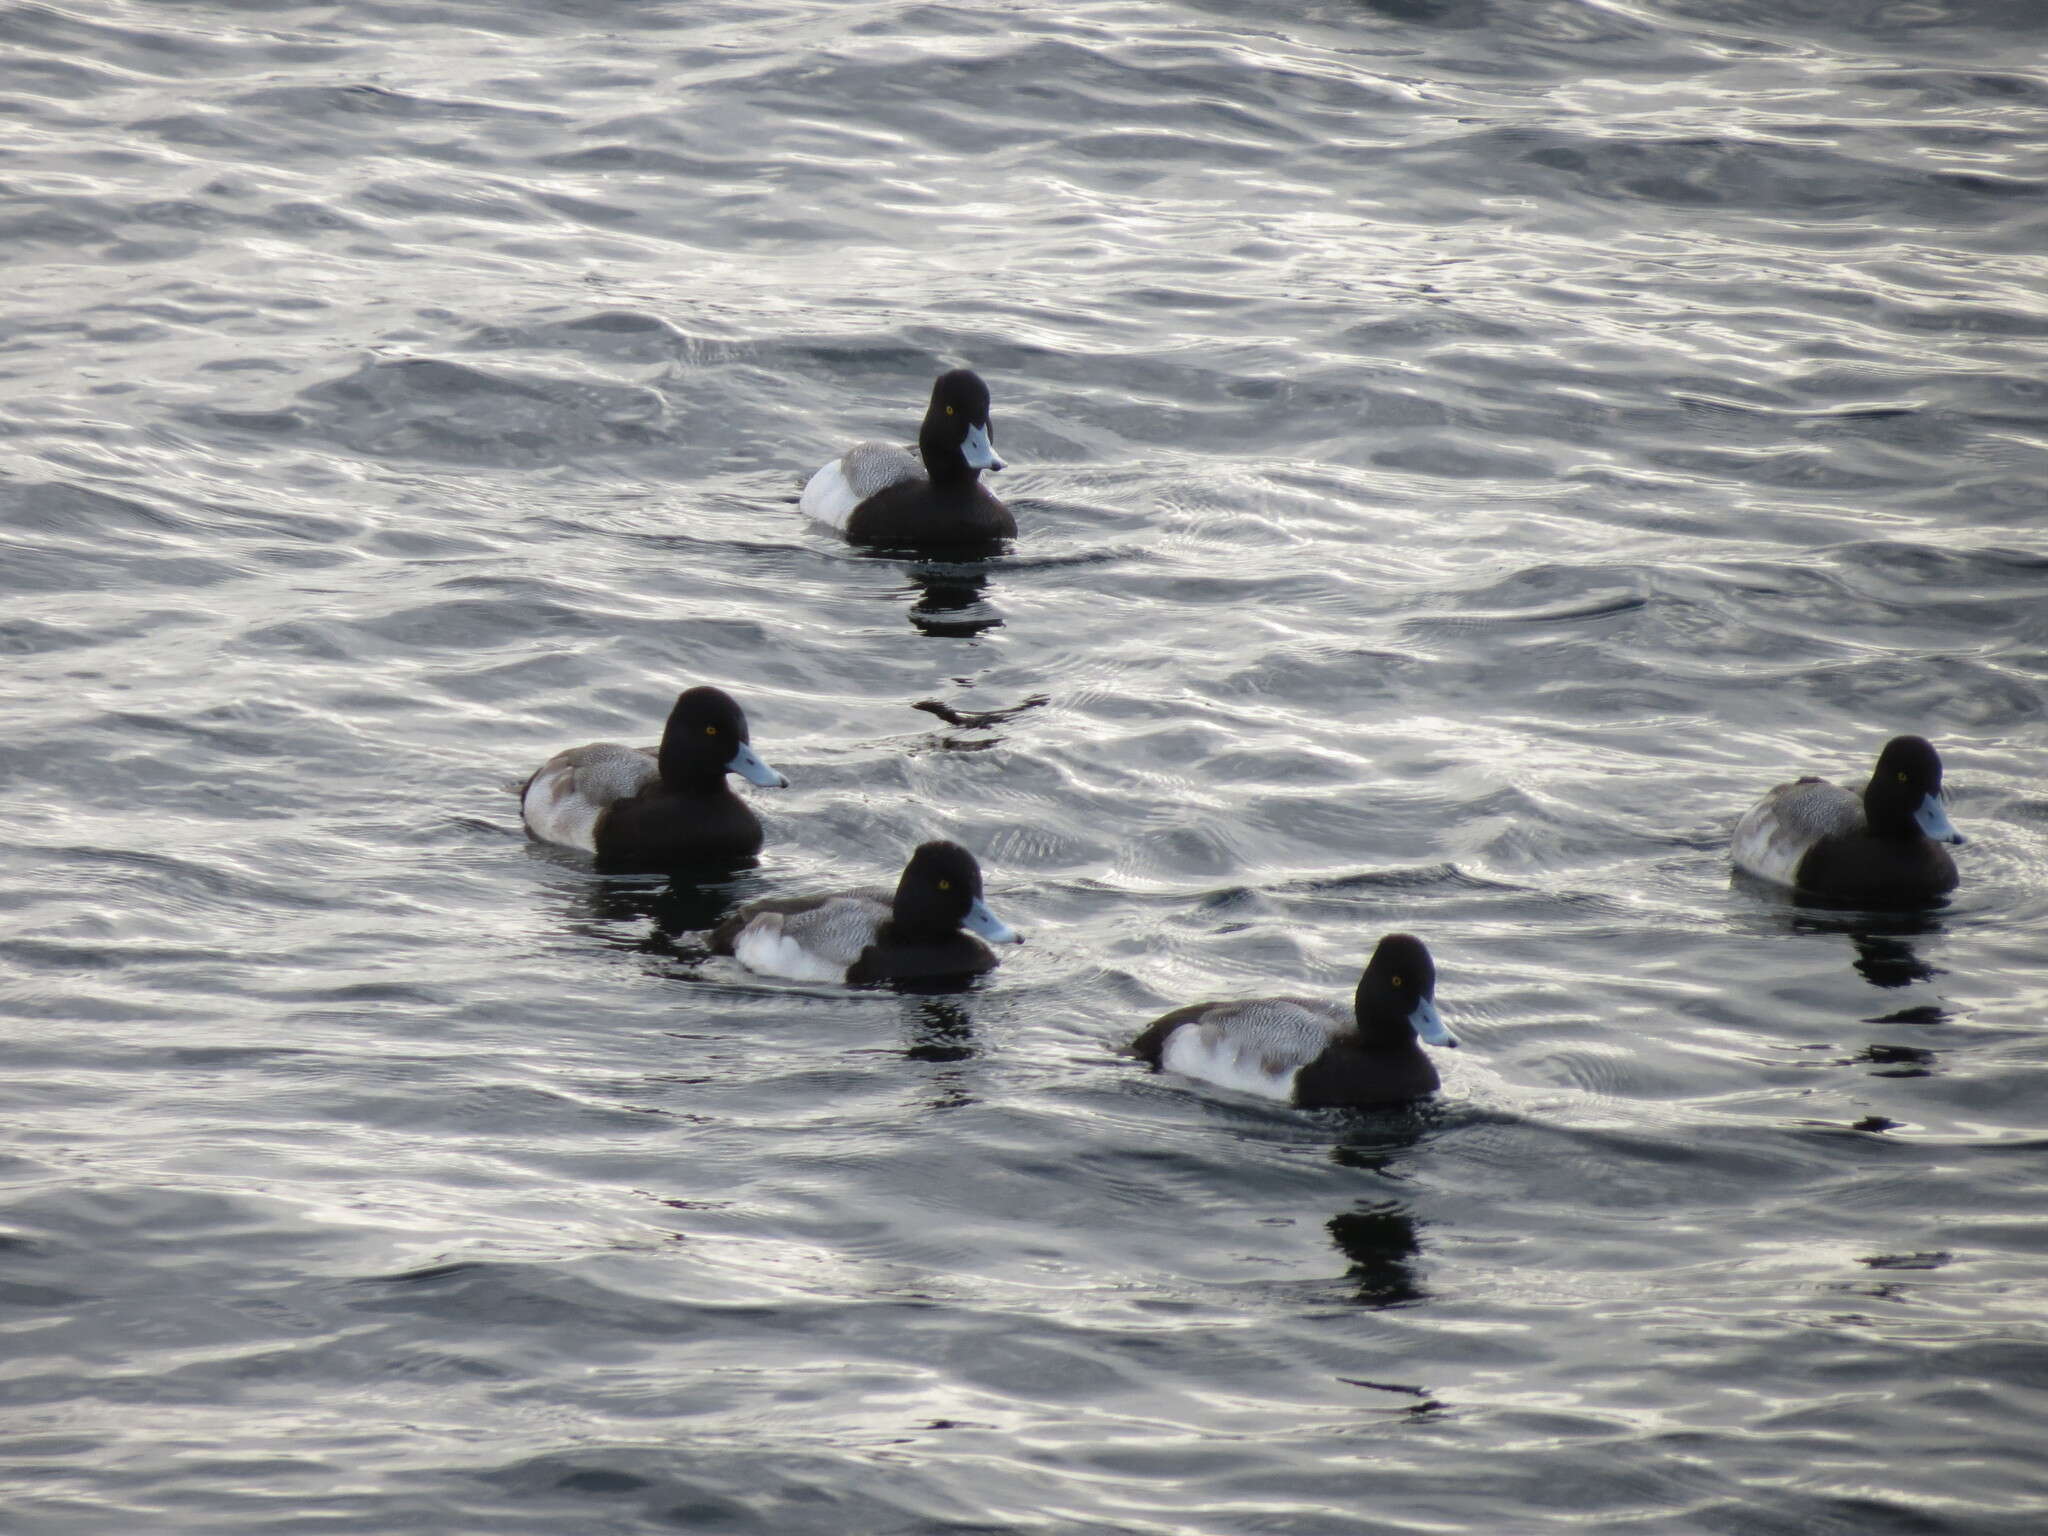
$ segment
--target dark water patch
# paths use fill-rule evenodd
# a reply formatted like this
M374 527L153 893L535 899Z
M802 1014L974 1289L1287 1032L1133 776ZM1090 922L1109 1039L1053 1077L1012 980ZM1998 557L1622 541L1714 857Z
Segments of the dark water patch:
M1870 1064L1874 1069L1871 1075L1889 1077L1927 1077L1937 1069L1939 1058L1938 1053L1913 1046L1873 1044L1843 1064Z
M313 430L374 456L453 462L499 462L507 457L551 460L608 444L646 444L665 412L659 397L646 389L520 375L423 358L362 363L353 374L312 387L302 393L303 414Z
M1953 71L1928 67L1896 67L1872 74L1864 83L1874 89L1919 92L1930 105L1955 105L1973 102L2031 104L2048 103L2048 81L2033 75L1985 70Z
M22 532L48 539L72 539L101 543L138 539L179 539L195 532L193 522L161 506L85 486L60 482L19 485L7 497L8 523Z
M129 124L130 130L172 145L213 150L251 152L266 146L271 140L270 132L253 129L241 118L223 111L190 109L135 120Z
M232 431L282 435L303 430L307 423L302 416L289 410L269 411L243 411L208 410L193 413L195 423Z
M497 325L481 328L471 335L467 345L478 351L521 350L541 351L556 350L624 358L645 362L687 359L701 364L709 361L700 342L660 314L626 309L609 309L568 319L517 326Z
M1947 1252L1925 1252L1921 1253L1883 1255L1862 1258L1860 1262L1873 1269L1890 1270L1918 1270L1929 1271L1944 1268L1953 1262L1953 1255Z
M1844 5L1840 0L1800 0L1785 6L1772 6L1757 0L1658 0L1657 12L1680 22L1740 28L1769 38L1787 34L1826 45L1860 44L1939 48L1944 33L2011 32L2023 36L2034 15L2024 0L1935 0L1931 4L1889 5L1868 9Z
M72 878L89 880L100 891L127 891L140 898L155 889L160 899L176 892L185 900L200 899L229 906L239 903L267 910L319 904L325 899L316 893L304 893L288 882L264 880L188 857L139 849L77 845L40 849L50 867L70 870Z
M996 1536L1001 1531L1051 1529L1051 1525L1020 1509L1023 1524L1012 1524L1021 1489L988 1490L1008 1508L1000 1521L981 1518L982 1504L946 1495L916 1461L899 1452L877 1458L882 1448L916 1443L904 1425L891 1425L894 1432L858 1453L820 1448L791 1457L768 1458L736 1438L695 1447L678 1459L629 1444L559 1451L507 1464L483 1474L499 1492L502 1516L522 1523L541 1509L616 1509L640 1528L747 1532L831 1529L835 1523L928 1536ZM1074 1529L1093 1534L1111 1527L1088 1520Z
M119 23L52 7L28 6L11 13L0 30L0 37L24 49L46 49L57 55L84 53L124 69L173 79L190 70L229 66L241 57L237 39L182 26L139 26L133 17L123 17Z
M471 99L434 99L366 82L321 86L268 86L242 92L231 103L250 115L296 122L354 126L354 120L367 118L380 121L419 122L526 120L551 121L555 115L545 109Z

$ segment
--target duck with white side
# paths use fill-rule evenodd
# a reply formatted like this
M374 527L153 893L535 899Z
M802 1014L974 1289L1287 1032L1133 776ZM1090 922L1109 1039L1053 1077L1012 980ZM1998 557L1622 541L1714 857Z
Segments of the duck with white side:
M1380 940L1358 983L1350 1011L1320 1000L1278 997L1187 1005L1152 1021L1126 1050L1156 1068L1227 1089L1306 1108L1386 1105L1427 1097L1440 1087L1439 1075L1420 1043L1453 1048L1458 1042L1445 1026L1434 1001L1436 970L1428 948L1411 934L1389 934Z
M700 686L681 692L671 709L658 750L605 742L567 749L550 758L521 788L522 821L533 838L593 853L613 869L663 870L687 865L729 863L753 857L763 844L759 817L728 787L728 773L765 787L787 787L788 780L754 753L745 714L731 697L716 687Z
M980 475L1007 467L993 449L989 389L982 379L970 369L955 369L937 378L919 434L917 456L895 445L878 441L862 441L812 474L798 503L804 514L862 544L927 548L985 546L1015 535L1018 529L1011 511L981 483Z
M972 854L955 842L929 841L916 848L893 894L878 888L758 901L742 908L713 930L711 947L759 973L796 980L855 983L977 975L999 963L989 944L1021 944L1024 940L995 914L984 898L981 872Z
M1776 786L1738 822L1731 840L1731 862L1758 877L1833 900L1872 906L1912 905L1952 892L1960 881L1957 866L1944 845L1964 843L1947 815L1940 756L1926 739L1906 734L1887 742L1861 795L1813 776Z

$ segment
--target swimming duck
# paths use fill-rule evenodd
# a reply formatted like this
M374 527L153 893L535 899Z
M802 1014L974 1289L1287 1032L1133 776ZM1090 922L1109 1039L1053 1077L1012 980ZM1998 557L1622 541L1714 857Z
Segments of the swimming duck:
M1006 466L992 448L989 391L983 380L970 369L956 369L938 376L919 434L917 457L891 443L861 441L811 476L800 498L801 512L863 544L933 547L988 544L1017 533L1014 516L980 481L982 471L998 472Z
M1458 1043L1444 1025L1434 1002L1435 968L1429 951L1419 938L1399 933L1382 937L1360 979L1350 1011L1324 1001L1284 997L1191 1004L1168 1013L1149 1024L1126 1049L1158 1069L1305 1108L1381 1105L1422 1098L1436 1091L1441 1079L1417 1040L1452 1048Z
M1887 742L1861 795L1813 776L1773 787L1737 824L1731 842L1731 861L1756 876L1831 899L1868 905L1919 903L1953 890L1960 880L1954 860L1942 844L1965 842L1949 821L1942 792L1942 766L1935 748L1920 736L1903 735Z
M735 955L747 968L763 974L800 980L859 982L977 974L995 967L998 958L982 940L1012 945L1024 940L997 917L984 900L981 872L971 852L951 841L929 841L916 848L893 893L870 889L759 901L743 907L713 930L712 947L716 953Z
M733 698L716 687L699 685L678 695L656 752L615 743L599 743L563 750L548 760L521 788L522 819L529 833L537 839L591 852L613 867L658 870L685 864L731 862L753 856L764 839L757 815L727 786L726 775L733 772L763 787L787 787L788 780L753 752L745 716Z

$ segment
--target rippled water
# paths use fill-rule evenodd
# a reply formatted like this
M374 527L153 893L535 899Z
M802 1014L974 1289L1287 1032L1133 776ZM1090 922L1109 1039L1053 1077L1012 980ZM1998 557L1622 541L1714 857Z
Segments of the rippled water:
M8 1532L424 1531L2008 1533L2038 1531L2048 1382L2043 705L2048 659L2048 29L2034 0L1291 0L1278 9L1180 3L206 6L97 2L0 11L6 819L0 1470ZM1112 1051L1168 1004L1255 991L1347 993L1376 936L1399 926L1429 938L1460 1050L1427 1109L1345 1117L1209 1099ZM736 889L610 878L523 839L505 785L569 742L652 738L677 688L730 687L791 790L755 794L771 843ZM925 997L758 983L692 939L738 895L885 879L926 835L970 843L1027 946L971 993ZM1856 779L1896 730L1939 742L1967 846L1957 899L1918 918L1815 911L1728 876L1726 831L1761 788L1801 770ZM1020 539L986 566L866 558L804 525L799 477L854 436L911 434L934 371L966 362L989 377ZM996 711L1044 698L995 726L951 726L915 704Z

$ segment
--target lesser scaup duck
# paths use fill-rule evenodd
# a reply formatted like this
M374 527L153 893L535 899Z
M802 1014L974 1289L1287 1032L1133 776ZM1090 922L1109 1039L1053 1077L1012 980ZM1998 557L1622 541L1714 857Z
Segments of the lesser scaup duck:
M1434 1001L1435 967L1425 944L1409 934L1390 934L1381 939L1357 986L1351 1011L1317 1000L1282 998L1200 1003L1179 1008L1152 1022L1126 1049L1155 1067L1231 1089L1308 1108L1385 1105L1426 1097L1439 1087L1439 1074L1417 1039L1448 1048L1458 1045L1443 1023Z
M861 543L926 547L991 543L1017 533L1014 516L980 481L981 473L1005 468L991 446L990 394L984 381L970 369L955 369L937 378L919 435L917 457L892 444L865 440L814 473L800 498L800 511Z
M763 761L750 746L747 720L735 700L718 688L703 685L682 692L674 703L657 752L608 742L567 749L550 758L521 788L522 817L529 834L541 840L588 851L616 867L657 870L695 863L729 862L753 856L762 844L762 826L752 810L726 784L726 774L736 773L764 787L788 787L786 778Z
M979 974L995 967L998 959L982 940L1021 944L1023 939L996 916L984 900L981 874L973 855L954 842L929 841L917 847L892 894L876 889L759 901L744 907L713 930L712 946L716 953L731 954L755 972L798 980L862 982Z
M1936 750L1922 737L1906 735L1888 741L1861 796L1813 776L1776 786L1741 819L1732 836L1731 857L1736 866L1762 878L1832 899L1876 905L1920 902L1953 891L1959 879L1954 861L1941 843L1963 843L1947 816L1942 790L1942 767Z

